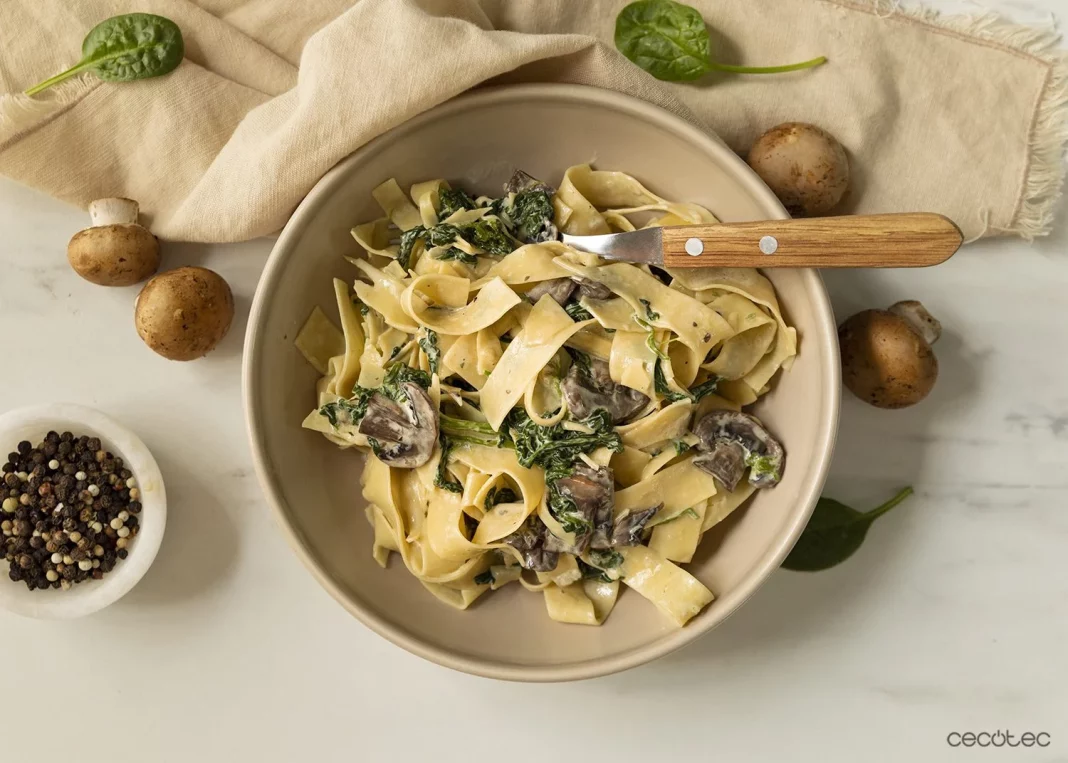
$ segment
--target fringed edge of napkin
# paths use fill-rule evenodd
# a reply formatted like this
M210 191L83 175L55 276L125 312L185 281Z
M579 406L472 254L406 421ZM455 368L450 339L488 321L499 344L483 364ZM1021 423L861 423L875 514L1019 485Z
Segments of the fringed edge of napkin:
M1062 194L1066 171L1064 159L1068 141L1068 53L1058 47L1062 37L1053 27L1042 29L1010 21L993 12L970 15L943 15L937 10L920 7L903 7L900 0L825 0L839 6L867 12L886 18L901 16L914 20L940 32L954 35L972 42L992 46L1035 59L1048 67L1046 78L1032 115L1027 161L1011 222L1005 228L990 224L989 210L978 210L984 226L983 234L1017 235L1029 240L1050 234Z
M0 93L0 152L26 133L39 128L74 106L91 91L101 84L100 80L87 73L58 84L41 96L28 96L22 93Z

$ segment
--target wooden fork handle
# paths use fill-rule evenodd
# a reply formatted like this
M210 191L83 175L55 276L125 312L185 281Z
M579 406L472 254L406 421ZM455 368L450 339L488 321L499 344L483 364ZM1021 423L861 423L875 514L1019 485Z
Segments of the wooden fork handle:
M962 243L962 233L952 221L941 215L929 213L904 213L898 214L865 215L666 227L662 231L664 266L676 268L716 267L863 268L924 267L941 263L954 254Z

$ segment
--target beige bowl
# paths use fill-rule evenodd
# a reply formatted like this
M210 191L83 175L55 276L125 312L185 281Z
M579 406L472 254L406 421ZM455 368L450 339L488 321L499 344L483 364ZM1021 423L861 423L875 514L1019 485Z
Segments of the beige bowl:
M715 626L736 609L781 562L803 528L824 483L836 431L840 390L836 330L828 299L818 273L806 270L768 271L789 319L800 333L800 356L756 410L783 442L788 454L784 479L778 487L763 492L707 537L689 569L717 595L717 600L681 630L673 627L642 597L626 591L602 628L558 624L547 617L542 598L513 585L484 597L466 613L438 603L395 559L385 571L371 558L372 533L365 520L358 479L362 460L299 426L314 404L316 375L292 344L295 336L315 304L335 315L331 277L354 280L357 271L341 257L361 253L348 230L380 214L369 192L384 179L396 176L401 185L440 176L480 192L495 193L516 166L552 182L570 165L584 162L632 173L653 190L669 198L699 202L727 221L787 217L775 197L734 153L690 124L646 103L606 91L575 86L537 85L478 91L442 105L371 142L328 173L300 205L282 233L267 264L250 315L244 369L245 407L254 460L266 494L293 548L324 587L365 625L411 652L451 668L494 678L535 681L571 680L622 671L673 651Z

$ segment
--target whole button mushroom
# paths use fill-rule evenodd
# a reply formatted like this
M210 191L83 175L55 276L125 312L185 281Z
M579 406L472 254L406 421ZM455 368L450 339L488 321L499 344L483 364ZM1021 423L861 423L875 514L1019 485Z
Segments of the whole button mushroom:
M941 324L916 300L897 302L887 310L867 310L852 316L838 327L844 385L859 398L879 408L896 409L913 405L924 399L934 386L938 373L938 363L931 347L941 334Z
M127 198L106 198L93 201L88 207L92 225L74 235L68 244L68 259L72 267L80 276L97 285L110 286L129 286L148 278L158 269L160 262L160 249L158 239L146 228L138 224L139 206L137 202Z
M832 135L815 125L793 122L778 125L762 135L751 148L746 161L776 195L790 214L795 217L814 217L828 214L841 200L849 185L849 164L844 148Z
M202 357L216 347L229 330L234 314L234 300L230 287L222 277L210 270L198 267L182 267L156 276L147 283L138 296L135 305L135 324L138 334L153 351L171 360L187 361Z

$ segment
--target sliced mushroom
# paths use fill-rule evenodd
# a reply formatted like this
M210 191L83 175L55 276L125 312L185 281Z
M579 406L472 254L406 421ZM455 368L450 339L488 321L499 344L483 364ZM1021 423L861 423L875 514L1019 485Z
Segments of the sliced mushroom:
M613 297L613 292L606 286L596 281L580 276L572 276L571 279L579 286L578 291L580 296L592 299L605 300Z
M735 489L746 468L745 460L746 452L738 443L729 441L716 442L711 451L695 458L694 464L712 475L730 491Z
M745 413L727 410L713 410L703 417L693 429L699 440L698 448L703 454L694 459L694 465L718 478L721 471L730 478L729 461L735 454L727 452L723 445L736 444L744 452L744 465L750 468L749 482L758 488L770 487L778 483L781 477L785 455L783 448L757 418ZM724 486L730 488L725 480Z
M577 538L574 547L570 547L550 532L546 547L551 550L557 550L580 555L589 545L598 548L607 548L610 543L609 533L611 532L614 494L614 477L611 469L603 466L596 469L583 465L578 465L571 475L557 480L555 485L560 494L573 501L578 512L586 518L593 530Z
M574 363L562 383L562 392L571 414L576 418L585 418L597 409L604 409L608 411L614 424L620 423L635 415L645 407L648 402L648 397L639 391L613 382L610 375L608 363L599 359L590 357L589 372Z
M627 512L616 519L613 527L612 538L612 546L625 546L640 545L642 541L642 534L648 521L664 506L662 502L654 506L643 510Z
M372 444L375 454L383 463L400 468L416 468L429 462L438 439L438 411L423 388L412 382L405 382L400 387L404 394L404 400L401 404L380 393L374 394L368 402L367 410L357 430L372 440Z
M527 569L538 572L549 572L556 568L559 558L559 553L545 549L546 536L551 535L542 522L535 517L530 517L519 529L502 539L502 542L514 548L521 555L521 565Z
M576 288L576 284L568 277L541 281L525 293L527 298L532 303L537 303L543 295L548 294L561 306L565 305Z
M524 191L539 190L543 191L551 196L556 193L554 188L521 170L517 169L504 186L505 193L519 193Z

